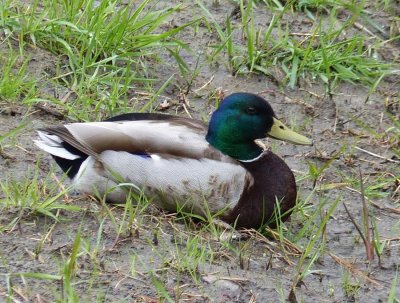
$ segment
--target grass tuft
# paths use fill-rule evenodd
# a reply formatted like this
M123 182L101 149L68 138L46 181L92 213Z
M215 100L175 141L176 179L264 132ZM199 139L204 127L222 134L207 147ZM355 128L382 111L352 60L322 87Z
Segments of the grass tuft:
M0 228L3 230L10 230L21 218L33 215L42 215L47 216L57 221L58 219L59 211L63 210L68 211L78 211L81 209L76 206L67 204L59 200L69 192L69 188L60 188L56 185L50 173L45 179L39 174L39 161L33 172L28 172L28 177L24 181L12 179L4 181L0 181L0 187L4 195L0 199L0 204L2 211L8 210L17 212L17 215L12 222Z
M184 43L174 37L186 28L198 22L197 19L179 26L167 28L169 20L183 8L180 4L164 9L155 9L155 0L144 0L137 4L126 5L123 0L103 1L86 0L75 2L47 0L39 5L39 1L35 1L30 5L23 6L9 0L0 9L1 20L0 25L9 40L15 40L19 42L21 55L25 55L27 46L39 47L59 56L64 63L56 71L56 75L50 80L68 89L71 96L69 102L61 102L50 96L32 99L30 103L44 102L53 103L64 108L68 116L77 120L87 120L114 114L121 107L132 106L130 92L144 86L151 90L157 80L147 73L147 66L151 60L159 60L160 50L186 48ZM25 87L15 83L20 90ZM6 69L14 64L11 60ZM156 88L154 95L160 94ZM9 94L14 91L10 87Z

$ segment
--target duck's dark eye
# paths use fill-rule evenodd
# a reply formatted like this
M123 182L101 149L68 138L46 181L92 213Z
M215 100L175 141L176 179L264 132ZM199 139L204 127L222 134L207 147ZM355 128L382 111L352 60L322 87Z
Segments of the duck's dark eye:
M253 115L257 113L257 112L256 108L252 107L248 107L246 110L247 113L251 115Z

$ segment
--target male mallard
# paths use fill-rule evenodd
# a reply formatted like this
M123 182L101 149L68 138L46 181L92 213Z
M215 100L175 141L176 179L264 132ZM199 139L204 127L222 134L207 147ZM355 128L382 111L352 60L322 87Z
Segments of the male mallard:
M221 219L237 228L257 228L273 219L273 215L276 203L280 203L280 213L284 214L283 221L287 218L296 200L296 186L294 176L285 162L272 152L261 147L254 140L268 136L298 144L312 145L309 139L290 130L277 119L269 103L257 95L246 93L234 93L224 99L217 110L213 113L208 127L202 121L169 115L137 113L123 114L102 122L75 123L45 128L38 131L40 139L35 141L37 146L52 155L57 163L72 180L75 188L81 192L101 196L106 195L108 201L115 202L126 201L127 189L117 185L121 183L135 184L135 188L143 189L146 196L154 196L154 202L166 210L175 211L179 209L199 215L216 214Z

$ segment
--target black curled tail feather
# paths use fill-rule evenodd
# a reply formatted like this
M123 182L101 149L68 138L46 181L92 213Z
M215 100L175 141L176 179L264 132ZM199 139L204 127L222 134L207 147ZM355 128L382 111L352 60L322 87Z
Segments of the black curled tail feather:
M87 159L88 155L77 149L71 145L66 142L62 142L62 146L68 151L73 154L79 156L79 158L73 160L67 159L53 155L52 156L56 162L63 171L65 173L66 173L69 178L73 179L77 174L83 162Z

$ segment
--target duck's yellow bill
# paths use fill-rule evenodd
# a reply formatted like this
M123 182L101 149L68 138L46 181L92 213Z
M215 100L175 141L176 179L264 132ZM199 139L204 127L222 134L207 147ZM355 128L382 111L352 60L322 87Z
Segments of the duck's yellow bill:
M289 142L294 144L305 145L311 145L313 144L312 140L308 139L308 138L293 131L282 123L281 121L275 118L273 118L273 124L270 131L266 134L270 137L281 140Z

